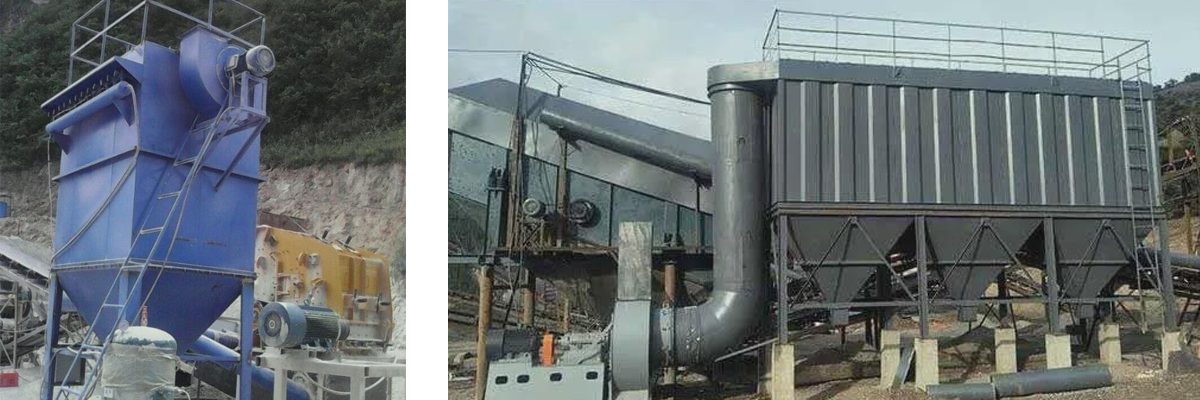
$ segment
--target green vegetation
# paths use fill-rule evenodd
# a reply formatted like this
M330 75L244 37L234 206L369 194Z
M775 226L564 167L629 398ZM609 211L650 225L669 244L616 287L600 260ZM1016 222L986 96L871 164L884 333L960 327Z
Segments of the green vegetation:
M286 1L252 0L244 2L267 15L267 42L280 62L271 77L268 106L272 119L263 135L263 162L270 166L298 166L328 162L353 162L376 163L402 161L405 138L404 123L404 25L404 0L367 0L351 2L332 0L306 0ZM0 169L21 169L45 160L48 144L43 129L49 120L37 107L66 85L68 55L70 23L95 2L62 0L37 6L28 0L0 0L0 144ZM152 12L148 39L173 46L175 37L190 26L164 12ZM230 29L249 19L228 8L216 9L217 25ZM173 0L166 3L195 15L205 15L207 0ZM128 40L137 37L135 23L114 31L117 36ZM114 15L136 5L138 1L113 0ZM98 16L84 23L94 28L103 25ZM111 42L106 54L123 51ZM97 59L99 46L84 55Z

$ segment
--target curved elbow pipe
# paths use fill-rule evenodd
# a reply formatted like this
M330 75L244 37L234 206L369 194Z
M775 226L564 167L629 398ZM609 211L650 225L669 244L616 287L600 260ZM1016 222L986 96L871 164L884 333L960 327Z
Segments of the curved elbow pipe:
M709 95L712 102L712 130L717 156L713 177L715 199L714 214L713 290L708 300L700 305L669 310L652 317L652 346L659 346L656 359L660 365L694 365L709 362L731 347L741 343L760 319L764 268L766 264L766 218L764 107L759 96L755 91L740 85L722 84L710 88Z
M46 130L63 151L68 151L70 144L70 138L65 133L66 129L79 123L105 108L133 94L133 88L128 82L121 82L109 88L48 124Z

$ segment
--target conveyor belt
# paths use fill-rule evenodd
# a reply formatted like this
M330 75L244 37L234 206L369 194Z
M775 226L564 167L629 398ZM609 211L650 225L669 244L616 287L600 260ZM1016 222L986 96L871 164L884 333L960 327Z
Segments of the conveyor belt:
M51 254L49 249L18 238L0 236L0 281L11 282L21 291L31 294L30 302L27 306L31 311L21 321L20 325L6 321L0 321L0 328L0 343L0 365L7 365L13 359L37 350L44 344L45 320L44 313L49 283ZM64 297L64 311L75 310ZM15 355L11 354L15 348Z

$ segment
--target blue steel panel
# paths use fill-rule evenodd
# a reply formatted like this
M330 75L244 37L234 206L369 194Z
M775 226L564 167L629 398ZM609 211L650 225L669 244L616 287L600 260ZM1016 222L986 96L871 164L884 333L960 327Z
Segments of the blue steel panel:
M129 306L124 315L132 321L138 314L138 307L144 300L151 287L155 287L146 306L149 325L166 331L176 338L180 355L186 351L194 340L204 332L239 295L242 279L235 277L174 271L164 272L159 279L158 270L152 269L144 277L138 293L131 297ZM117 314L110 309L97 319L97 312L105 301L104 297L116 275L115 268L102 269L76 270L57 272L60 282L83 316L94 325L97 332L108 332L117 321ZM107 300L114 304L120 300L114 295ZM132 277L126 281L132 286Z

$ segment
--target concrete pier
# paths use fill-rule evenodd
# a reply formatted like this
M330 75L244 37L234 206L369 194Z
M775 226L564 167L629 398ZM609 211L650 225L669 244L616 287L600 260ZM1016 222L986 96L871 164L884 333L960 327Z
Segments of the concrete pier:
M1070 335L1066 334L1045 334L1045 340L1047 369L1064 368L1068 368L1072 366L1072 357L1071 350Z
M936 385L940 383L939 371L938 346L938 340L929 338L919 338L915 340L916 382L916 386L919 390L923 390L930 385Z
M880 337L880 388L887 388L892 386L896 377L896 373L899 367L901 357L900 336L900 332L895 330L886 330L881 330Z
M1170 354L1182 350L1180 339L1180 331L1175 331L1171 332L1163 332L1161 341L1162 359L1162 367L1164 371L1168 370Z
M1101 323L1099 329L1098 335L1099 345L1099 353L1102 363L1109 365L1116 365L1121 363L1122 359L1122 352L1120 340L1120 329L1118 324L1114 323Z
M770 373L768 384L768 393L771 400L793 400L795 395L795 376L794 347L790 344L775 344L771 346L769 363Z
M994 332L995 370L996 373L1013 373L1017 372L1016 344L1016 330L1013 328L996 328Z

